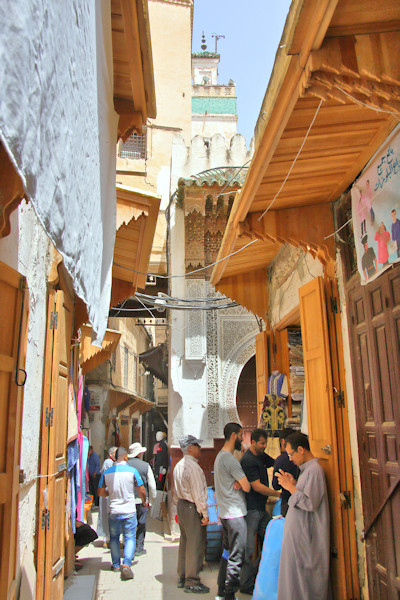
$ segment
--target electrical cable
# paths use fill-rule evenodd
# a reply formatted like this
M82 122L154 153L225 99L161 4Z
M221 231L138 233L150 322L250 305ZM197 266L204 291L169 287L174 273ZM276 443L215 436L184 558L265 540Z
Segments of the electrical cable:
M289 177L299 156L301 153L310 132L317 116L323 101L323 99L321 99L319 104L305 136L298 152L297 153L295 158L280 188L267 208L261 215L258 219L259 222L270 209L281 192Z
M340 231L352 221L352 217L346 221L342 226L337 229L331 234L322 238L325 240L329 238L334 236L335 235Z
M160 296L155 296L144 294L140 292L136 292L135 297L139 297L145 300L145 298L154 300L159 299L163 299L176 301L187 302L216 302L220 301L231 300L225 296L216 297L202 298L192 298L190 299L186 298L182 298L172 297L164 293Z
M195 273L203 271L218 264L239 253L251 245L260 240L254 239L237 250L222 258L210 264L200 268L181 275L164 275L142 272L136 270L121 264L114 263L115 267L116 266L141 275L146 275L162 279L167 279L184 278Z
M347 92L336 83L335 82L335 87L338 89L345 95L355 103L361 106L369 109L378 112L390 114L395 117L399 122L400 120L400 119L397 114L390 110L368 105L360 100L359 100Z

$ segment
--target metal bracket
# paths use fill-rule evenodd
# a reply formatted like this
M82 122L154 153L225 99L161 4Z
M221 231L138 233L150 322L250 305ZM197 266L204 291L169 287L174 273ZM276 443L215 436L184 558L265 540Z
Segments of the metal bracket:
M343 494L345 498L344 508L347 509L351 509L352 504L351 503L351 491L344 491Z
M338 311L337 298L333 296L330 299L330 300L331 311L334 313L338 313Z
M57 329L58 321L58 312L51 312L50 323L50 329Z
M49 410L50 409L46 408L45 425L46 427L50 425L51 428L53 425L53 408Z

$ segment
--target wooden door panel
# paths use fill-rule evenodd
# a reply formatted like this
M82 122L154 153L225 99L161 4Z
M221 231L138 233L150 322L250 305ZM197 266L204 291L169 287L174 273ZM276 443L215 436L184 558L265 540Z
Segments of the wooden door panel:
M37 600L61 600L63 596L64 565L65 555L65 522L66 468L67 458L66 453L69 361L72 319L72 302L67 294L62 291L49 290L48 323L46 342L45 375L42 428L41 463L42 472L50 474L48 478L41 480L39 512L39 524L41 525L43 514L46 520L45 527L39 529L37 573ZM43 501L43 491L47 491L47 507Z
M3 263L0 263L0 597L14 600L16 592L16 571L18 528L19 472L23 391L23 386L16 385L23 382L22 371L25 361L27 316L28 310L28 295L25 289L25 279L20 274Z
M311 451L319 460L325 471L329 498L331 521L330 537L332 550L335 556L331 561L331 577L334 599L346 598L346 570L344 562L344 542L340 495L339 463L337 446L333 389L328 326L323 278L316 278L299 289L299 297L303 348L309 439Z
M400 449L400 363L399 342L400 300L400 267L395 267L365 287L353 282L348 288L349 315L352 322L351 333L351 351L355 392L356 411L364 517L365 523L369 523L374 512L385 498L391 483L400 473L399 457ZM400 505L400 493L399 489L389 501L368 536L366 542L366 553L371 597L395 599L400 598Z

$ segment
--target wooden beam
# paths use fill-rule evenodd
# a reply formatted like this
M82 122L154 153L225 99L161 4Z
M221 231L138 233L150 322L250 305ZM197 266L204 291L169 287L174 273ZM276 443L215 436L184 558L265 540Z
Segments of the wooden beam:
M6 237L10 232L10 215L18 206L25 197L25 191L21 180L2 143L0 141L0 229L0 237Z

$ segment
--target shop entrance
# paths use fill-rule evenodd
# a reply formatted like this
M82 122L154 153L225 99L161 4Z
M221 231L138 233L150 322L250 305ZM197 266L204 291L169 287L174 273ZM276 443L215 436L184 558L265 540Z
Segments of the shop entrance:
M256 360L254 355L244 366L240 375L237 388L236 402L237 410L243 429L243 442L247 448L250 444L251 432L258 426L257 413L257 396L256 373Z

